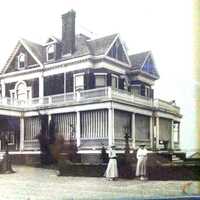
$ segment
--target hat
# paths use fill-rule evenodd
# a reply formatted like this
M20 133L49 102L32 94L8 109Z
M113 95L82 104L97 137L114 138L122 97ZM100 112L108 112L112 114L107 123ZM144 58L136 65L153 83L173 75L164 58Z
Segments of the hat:
M143 143L142 143L138 146L143 147L147 145Z

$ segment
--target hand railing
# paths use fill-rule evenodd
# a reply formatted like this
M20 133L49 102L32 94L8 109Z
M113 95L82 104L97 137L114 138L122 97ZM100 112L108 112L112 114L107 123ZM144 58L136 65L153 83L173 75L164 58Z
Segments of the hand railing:
M144 106L166 110L171 112L180 113L180 108L165 101L158 99L154 100L151 98L139 95L134 94L125 90L118 89L110 87L103 87L101 88L97 88L88 90L84 90L68 93L46 96L42 98L33 98L29 100L26 101L26 102L22 100L12 99L8 97L4 98L0 98L0 106L8 106L24 108L30 108L38 106L52 105L65 104L87 101L93 101L103 99L113 99L130 103L137 104Z

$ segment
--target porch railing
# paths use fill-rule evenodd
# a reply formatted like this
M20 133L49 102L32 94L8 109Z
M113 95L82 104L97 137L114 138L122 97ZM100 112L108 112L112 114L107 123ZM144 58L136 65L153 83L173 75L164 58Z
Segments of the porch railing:
M36 150L40 149L39 142L38 140L24 140L24 150Z
M152 107L166 110L177 113L180 113L180 108L175 105L172 105L171 103L158 99L154 100L150 98L142 96L136 95L127 91L118 89L115 89L111 87L102 87L104 88L99 88L87 90L78 91L69 93L54 95L50 96L46 96L42 98L33 98L25 102L21 100L14 99L8 98L0 98L0 106L9 106L23 108L31 108L37 106L52 105L65 104L69 104L77 102L90 101L100 100L113 99L124 101L131 103L138 104L138 105Z
M154 102L154 106L157 108L173 112L178 113L180 113L180 108L172 103L159 99L155 99Z

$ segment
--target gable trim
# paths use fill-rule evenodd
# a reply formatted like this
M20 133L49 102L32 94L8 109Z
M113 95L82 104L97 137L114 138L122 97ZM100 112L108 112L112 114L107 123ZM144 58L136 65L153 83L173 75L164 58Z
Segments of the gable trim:
M46 46L50 44L54 44L59 42L58 39L57 40L54 36L50 36L50 38L49 36L47 42L42 46ZM53 40L50 42L48 42L49 39Z
M26 43L21 39L20 41L25 48L28 52L29 54L30 52L30 54L41 67L43 66L43 65L39 60L30 49Z
M18 41L17 44L14 49L7 61L1 72L4 73L5 73L9 66L13 60L17 52L21 46L20 41Z
M107 55L116 41L119 37L119 35L118 33L115 37L107 50L104 55Z
M42 64L39 60L33 53L25 42L21 39L17 42L17 44L14 49L9 58L8 59L7 63L6 64L3 68L1 72L3 73L1 74L4 74L13 60L16 55L16 54L21 46L25 46L24 47L33 58L42 68L43 66Z
M140 70L142 70L143 69L145 64L151 53L149 51L145 58L143 64L141 66Z
M110 46L105 53L105 56L107 56L109 52L115 43L118 38L121 44L127 60L128 61L128 65L131 65L131 63L127 52L123 43L119 34L117 34Z
M146 62L149 57L151 56L151 58L154 64L154 60L151 52L149 52L144 60L144 61L140 69L142 71L142 69L143 69ZM154 65L154 69L157 75L158 76L151 75L158 78L160 77L158 72L155 66L155 63ZM144 73L148 73L146 72L144 72L143 70Z

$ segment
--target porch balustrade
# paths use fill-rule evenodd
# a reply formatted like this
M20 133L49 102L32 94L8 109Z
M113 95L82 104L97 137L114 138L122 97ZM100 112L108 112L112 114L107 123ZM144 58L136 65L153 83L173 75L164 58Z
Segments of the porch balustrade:
M37 139L33 140L24 140L24 150L39 150L40 148L39 143Z
M27 102L20 100L8 98L8 97L4 98L0 98L0 106L5 106L10 107L8 106L23 108L29 108L37 106L54 105L65 104L69 104L77 102L91 101L100 100L107 100L112 99L114 100L125 101L129 103L137 104L138 105L152 107L169 111L175 113L180 113L180 108L175 105L171 103L158 99L153 100L153 99L147 97L136 95L127 91L118 89L115 89L111 87L102 87L104 88L99 88L87 90L78 91L70 93L61 94L49 96L46 96L42 98L33 98L29 100L27 100Z

